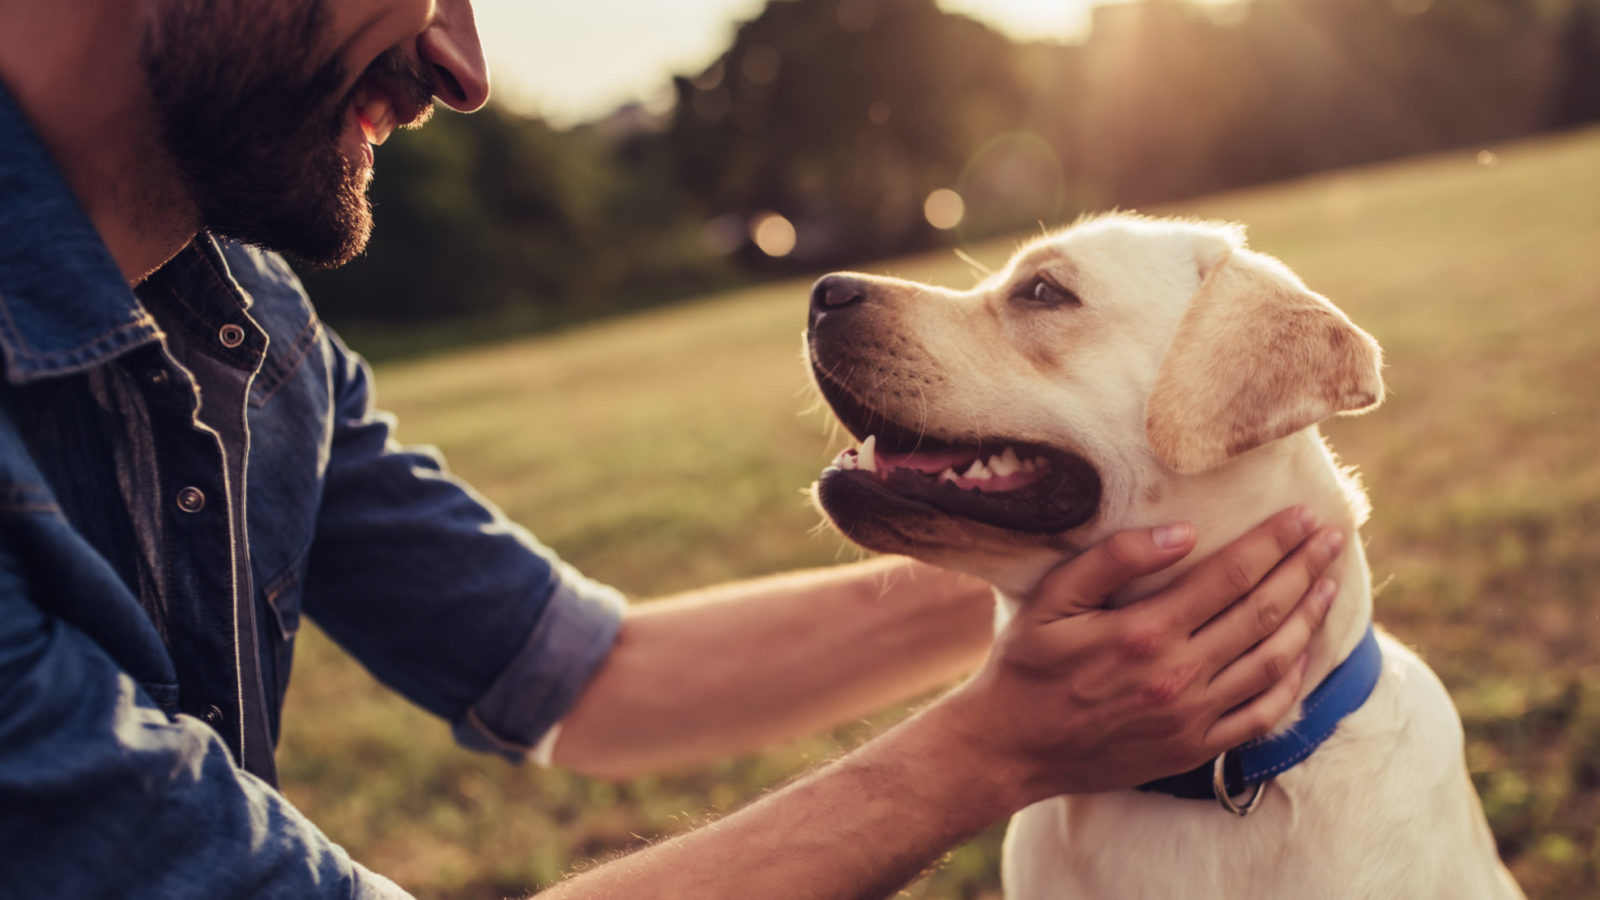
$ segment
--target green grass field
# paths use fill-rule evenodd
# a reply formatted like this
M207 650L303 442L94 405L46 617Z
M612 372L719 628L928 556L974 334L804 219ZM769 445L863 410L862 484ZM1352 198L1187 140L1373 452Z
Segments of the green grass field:
M1156 210L1248 222L1253 247L1279 256L1381 340L1391 394L1379 412L1327 428L1342 457L1362 468L1377 513L1366 531L1381 623L1419 649L1451 689L1467 726L1469 763L1505 856L1532 898L1600 897L1600 387L1600 131L1528 143L1348 172ZM381 403L400 414L403 439L441 445L456 470L581 568L643 599L716 580L856 557L818 523L800 492L838 447L807 393L799 354L808 283L795 280L558 334L380 370ZM474 756L453 747L445 726L388 695L321 636L303 634L280 757L287 795L357 858L424 897L494 898L529 892L573 869L724 812L871 733L881 721L686 774L611 784ZM998 897L998 829L959 851L909 892L923 898ZM944 253L885 264L880 270L963 287L972 281L964 265ZM980 260L1001 262L1010 242L973 248Z

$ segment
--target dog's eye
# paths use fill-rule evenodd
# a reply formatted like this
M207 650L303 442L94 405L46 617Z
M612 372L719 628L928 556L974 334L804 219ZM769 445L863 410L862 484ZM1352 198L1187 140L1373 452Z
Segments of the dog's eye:
M1046 306L1061 306L1065 305L1082 306L1082 300L1073 292L1053 282L1041 274L1027 284L1020 297L1035 304Z

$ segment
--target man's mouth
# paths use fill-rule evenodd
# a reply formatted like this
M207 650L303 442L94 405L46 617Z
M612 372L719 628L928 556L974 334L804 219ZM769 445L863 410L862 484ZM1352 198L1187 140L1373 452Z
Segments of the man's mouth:
M371 162L370 147L382 145L396 129L419 125L427 119L432 110L432 85L415 61L396 51L390 51L376 59L355 85L348 102L348 114L359 129L366 144L367 162Z
M1097 471L1084 457L1044 444L1006 437L946 438L902 426L858 400L844 388L819 375L817 382L842 424L862 443L839 454L819 479L820 498L827 509L831 501L856 512L937 514L971 520L997 528L1032 534L1055 534L1080 526L1097 515L1102 487Z
M386 94L367 82L362 82L357 88L351 101L351 111L367 142L380 147L400 124L400 118L392 102Z

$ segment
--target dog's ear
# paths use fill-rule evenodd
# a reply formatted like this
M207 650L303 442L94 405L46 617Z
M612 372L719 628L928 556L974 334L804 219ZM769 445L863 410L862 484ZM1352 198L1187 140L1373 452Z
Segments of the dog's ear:
M1160 462L1179 473L1194 473L1213 468L1240 454L1336 415L1374 409L1382 399L1381 356L1377 342L1323 297L1308 290L1293 273L1273 259L1239 248L1224 256L1201 261L1202 285L1181 321L1157 375L1146 408L1147 439Z

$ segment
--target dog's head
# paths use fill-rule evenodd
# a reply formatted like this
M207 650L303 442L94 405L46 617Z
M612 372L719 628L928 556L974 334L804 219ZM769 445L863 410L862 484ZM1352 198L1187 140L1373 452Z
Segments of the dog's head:
M1245 248L1240 229L1212 224L1117 215L1092 219L1021 248L1004 270L964 293L900 280L845 273L824 277L814 287L806 341L813 378L843 425L863 444L840 455L814 486L817 503L846 537L873 550L907 554L981 575L1006 588L1018 571L1037 573L1117 529L1137 525L1141 508L1177 482L1207 474L1337 413L1369 410L1383 392L1377 343L1279 262Z

